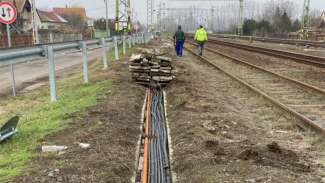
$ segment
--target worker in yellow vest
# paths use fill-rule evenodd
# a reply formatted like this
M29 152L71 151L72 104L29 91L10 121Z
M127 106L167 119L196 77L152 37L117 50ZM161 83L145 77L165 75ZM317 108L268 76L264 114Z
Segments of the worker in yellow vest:
M196 32L194 40L197 42L198 46L199 55L203 56L202 55L203 51L205 42L207 41L207 34L205 30L204 30L202 25L200 25L200 27Z

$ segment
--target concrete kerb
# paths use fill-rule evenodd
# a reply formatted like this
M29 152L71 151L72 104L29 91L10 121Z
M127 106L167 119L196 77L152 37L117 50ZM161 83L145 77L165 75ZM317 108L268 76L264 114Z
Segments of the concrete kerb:
M137 143L136 151L135 162L135 170L132 177L131 176L131 181L132 183L136 183L136 176L138 171L140 171L139 168L139 164L143 162L138 161L140 160L141 143L142 139L142 134L144 130L144 127L145 113L147 101L148 93L146 93L146 94L140 117L140 128L139 126L140 132L139 139Z
M173 167L174 161L173 156L173 152L172 139L170 133L170 129L168 120L167 109L167 96L165 91L163 91L164 99L165 114L167 130L168 138L168 148L169 152L170 166L171 178L173 183L176 183L177 181L177 177L176 172L173 171L174 168Z

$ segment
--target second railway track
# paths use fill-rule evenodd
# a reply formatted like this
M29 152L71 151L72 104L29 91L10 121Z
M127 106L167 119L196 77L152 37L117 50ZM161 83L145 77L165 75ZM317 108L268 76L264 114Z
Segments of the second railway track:
M234 61L235 58L231 58L225 59L216 57L216 53L209 49L209 55L205 51L205 56L200 58L220 70L226 74L265 98L270 101L276 106L296 117L299 125L307 130L311 129L324 134L325 132L325 91L321 89L287 77L267 71L250 64L242 63L239 64L238 60ZM186 49L193 54L198 55L192 50L195 49L193 43L192 46L187 46Z
M284 51L275 49L265 48L257 46L229 42L225 41L221 41L216 39L209 39L209 43L211 43L225 46L239 49L251 52L258 53L275 57L292 60L297 62L315 66L318 67L325 68L325 58L323 57L314 56L310 55L297 53L293 52ZM194 37L191 34L190 37Z

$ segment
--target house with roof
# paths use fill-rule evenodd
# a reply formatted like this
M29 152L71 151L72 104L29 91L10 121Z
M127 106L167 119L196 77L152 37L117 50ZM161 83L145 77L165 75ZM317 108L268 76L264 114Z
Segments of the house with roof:
M63 26L67 26L68 22L68 21L59 15L52 11L42 11L37 9L37 14L38 16L36 21L38 26L38 29L44 29L42 30L53 29L57 29Z
M75 15L79 16L82 20L83 22L87 22L88 19L86 13L85 8L79 7L71 7L65 6L67 7L55 7L53 8L53 12L54 12L62 17L66 19L68 19L70 15Z

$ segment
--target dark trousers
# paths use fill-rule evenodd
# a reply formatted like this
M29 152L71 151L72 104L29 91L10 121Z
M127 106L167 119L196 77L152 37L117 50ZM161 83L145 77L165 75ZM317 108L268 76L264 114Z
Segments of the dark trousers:
M176 53L178 56L182 56L183 50L183 40L177 40L176 43Z
M206 42L203 41L197 41L199 54L202 55L204 47L204 43Z

